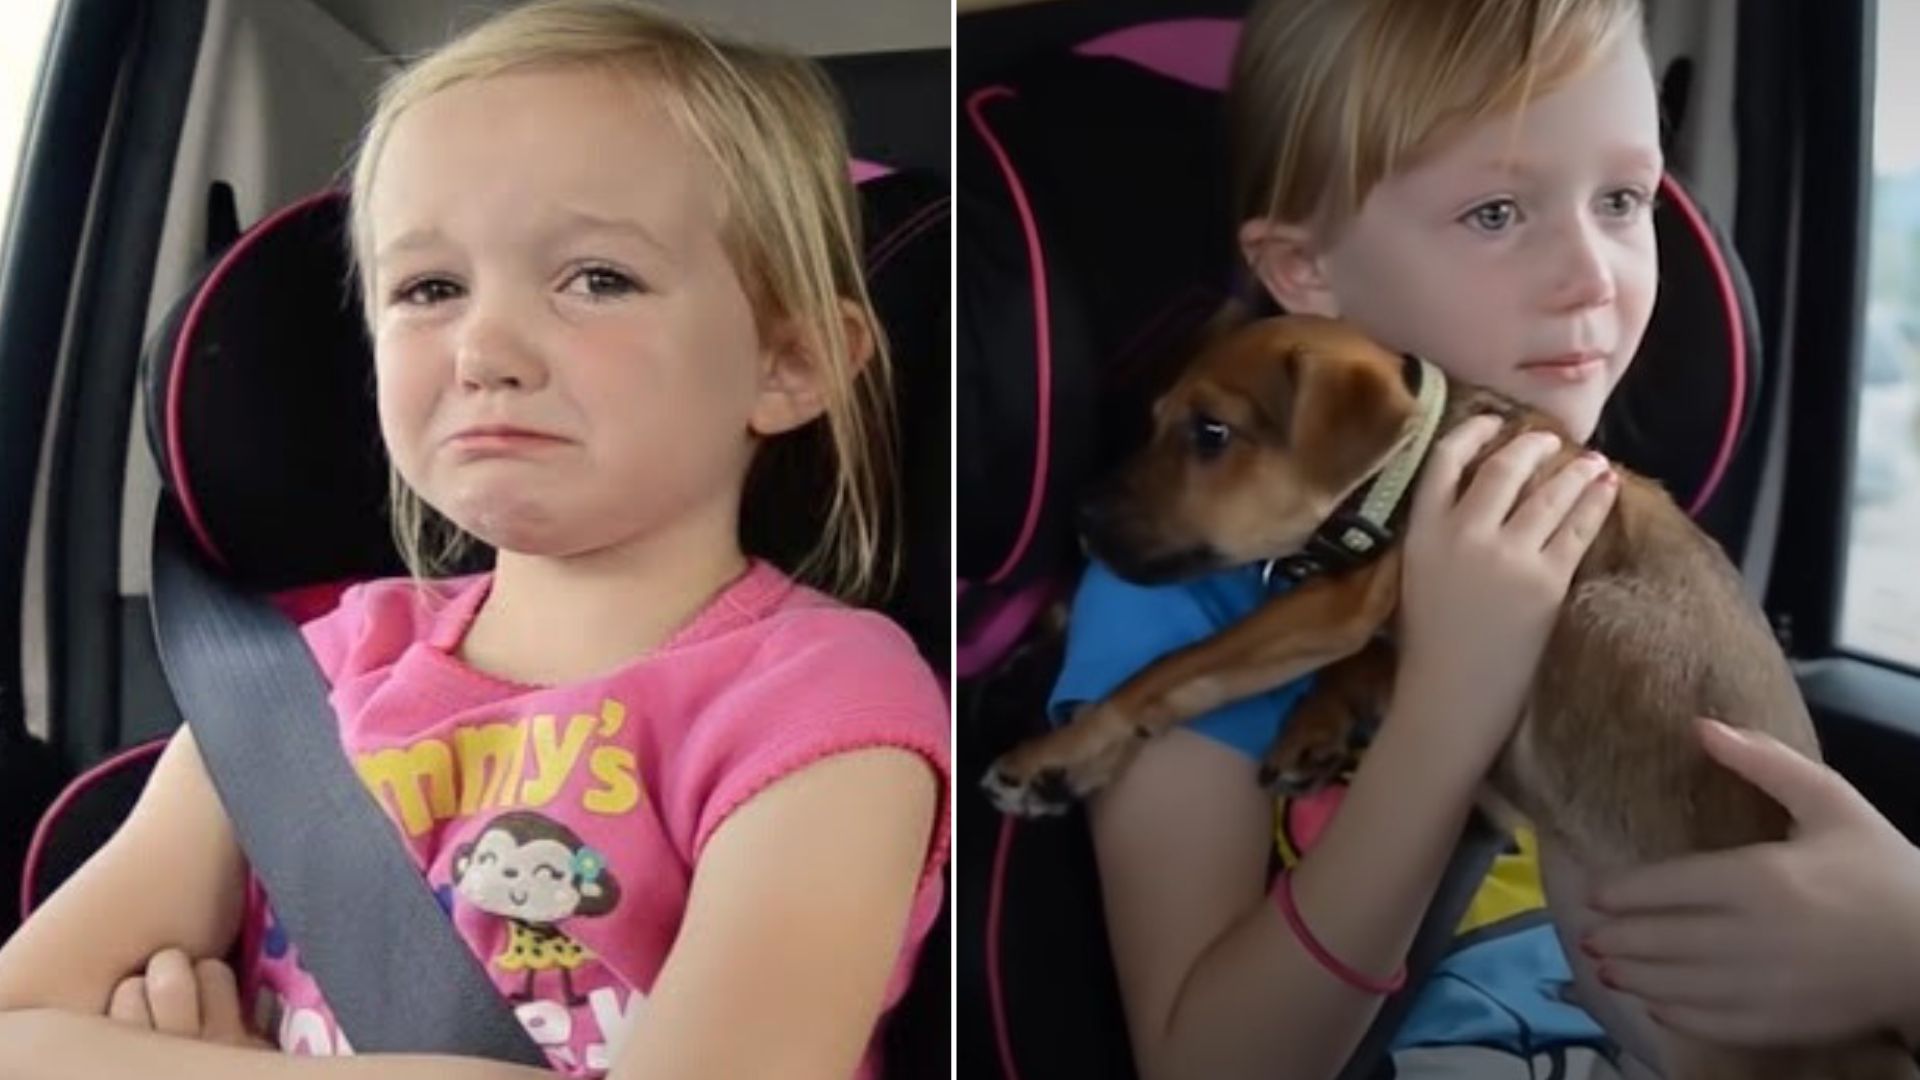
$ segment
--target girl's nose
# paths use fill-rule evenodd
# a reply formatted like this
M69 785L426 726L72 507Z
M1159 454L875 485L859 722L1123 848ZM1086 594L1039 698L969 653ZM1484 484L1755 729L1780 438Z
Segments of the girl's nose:
M462 388L473 391L492 390L534 390L545 384L546 370L536 351L511 330L511 322L497 315L475 307L456 341L455 364L456 375Z
M1581 220L1570 225L1557 239L1551 288L1551 306L1557 311L1576 311L1605 305L1613 300L1615 284L1613 272L1606 258L1605 240L1591 223Z

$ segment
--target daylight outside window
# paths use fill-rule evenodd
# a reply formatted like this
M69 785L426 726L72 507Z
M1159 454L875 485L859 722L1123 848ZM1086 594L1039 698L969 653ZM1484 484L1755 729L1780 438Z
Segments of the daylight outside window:
M1840 643L1848 650L1920 669L1920 551L1914 538L1920 536L1920 114L1908 106L1920 97L1920 69L1906 51L1920 36L1920 4L1901 0L1878 5L1868 294L1861 340L1863 374L1857 412L1850 546L1841 612Z
M8 0L0 6L0 227L6 223L22 152L22 146L37 84L47 35L58 0Z

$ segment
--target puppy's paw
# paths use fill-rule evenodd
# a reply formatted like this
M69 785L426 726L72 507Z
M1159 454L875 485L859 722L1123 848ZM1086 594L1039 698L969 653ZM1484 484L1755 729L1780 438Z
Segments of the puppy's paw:
M1009 816L1032 818L1063 815L1078 798L1067 782L1065 773L1057 769L1048 769L1024 781L996 762L982 779L982 787L997 810Z
M1144 733L1115 711L1092 709L1056 731L1023 743L996 760L982 783L994 805L1004 813L1032 817L1064 813L1076 801L1106 786L1120 773L1144 740Z
M1311 793L1329 785L1354 764L1354 757L1346 746L1328 743L1318 743L1299 747L1282 760L1273 755L1263 762L1259 774L1260 785L1275 796L1297 797Z
M1301 796L1326 787L1355 765L1358 758L1358 738L1362 729L1351 695L1324 683L1299 704L1266 751L1259 774L1260 785L1277 796ZM1352 660L1331 671L1351 679L1359 669Z

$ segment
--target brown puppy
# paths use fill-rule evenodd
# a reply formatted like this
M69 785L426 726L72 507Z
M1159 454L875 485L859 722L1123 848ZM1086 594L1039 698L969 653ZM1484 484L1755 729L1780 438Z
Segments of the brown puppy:
M1534 823L1561 876L1786 837L1790 819L1777 804L1706 757L1695 738L1696 717L1709 716L1767 733L1817 760L1817 738L1786 661L1729 561L1657 484L1624 472L1615 509L1578 568L1532 686L1526 713L1489 779L1495 797ZM1122 576L1152 582L1295 555L1385 466L1416 468L1426 439L1482 412L1499 415L1506 425L1487 453L1527 430L1560 430L1552 419L1485 390L1447 382L1445 401L1413 391L1403 361L1342 322L1286 316L1256 323L1214 341L1155 406L1155 437L1083 515L1090 547ZM1071 722L1002 756L985 782L1004 811L1043 814L1109 783L1146 739L1221 705L1319 670L1316 688L1270 751L1264 776L1298 790L1329 779L1348 758L1355 712L1373 712L1386 696L1394 673L1392 651L1382 644L1400 596L1400 550L1382 534L1377 555L1312 576L1214 637L1162 658ZM1570 949L1583 994L1615 1037L1680 1080L1910 1078L1920 1072L1890 1038L1804 1051L1747 1051L1711 1046L1653 1029L1628 1000L1597 989L1589 963ZM1579 932L1578 911L1559 892L1553 904L1564 942ZM1572 447L1540 470L1536 483L1579 451Z

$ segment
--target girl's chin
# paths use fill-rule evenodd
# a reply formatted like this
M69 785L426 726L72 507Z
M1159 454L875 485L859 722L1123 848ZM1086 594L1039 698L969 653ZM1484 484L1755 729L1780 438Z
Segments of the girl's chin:
M1551 417L1560 423L1575 441L1585 444L1592 438L1608 396L1609 387L1597 385L1569 387L1559 391L1543 390L1539 387L1510 388L1503 391L1516 400Z
M569 554L557 539L566 532L553 508L534 498L507 498L495 494L481 495L471 492L467 497L451 500L441 511L467 534L495 549L529 555L555 556Z

